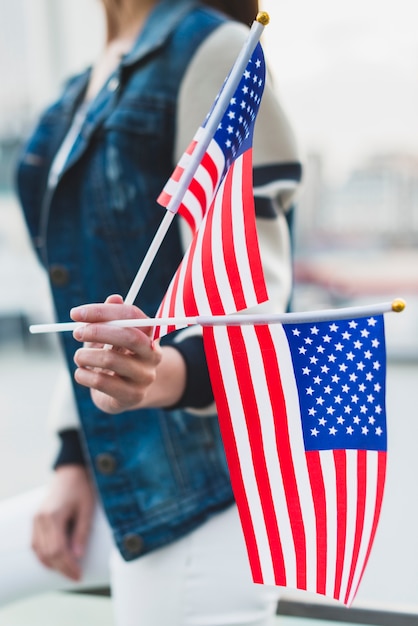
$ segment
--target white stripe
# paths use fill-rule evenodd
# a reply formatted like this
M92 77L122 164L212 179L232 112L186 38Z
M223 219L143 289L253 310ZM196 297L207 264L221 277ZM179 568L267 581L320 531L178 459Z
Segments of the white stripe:
M260 560L263 565L263 576L269 581L274 581L274 574L266 529L252 459L251 448L246 425L240 390L238 385L226 327L218 327L213 329L222 377L225 388L227 400L231 416L231 420L239 457L242 477L246 495L251 509L251 516Z
M337 545L337 510L336 487L336 475L334 459L332 450L325 450L320 452L320 460L324 482L326 505L327 543L326 584L325 588L327 596L334 597L336 567Z
M364 563L371 535L377 500L378 463L378 451L367 451L367 476L366 499L366 504L364 525L357 566L354 574L352 588L348 600L348 606L353 601L360 579L361 573Z
M280 373L286 404L290 442L298 491L300 500L301 510L306 540L307 562L307 589L315 592L317 588L316 579L316 531L315 514L306 459L306 454L303 439L298 390L296 384L290 350L282 324L270 327L275 347L275 351L278 356L280 365ZM293 585L296 586L296 579Z
M196 244L193 258L190 258L189 262L192 268L191 277L196 302L198 311L202 311L210 313L212 311L203 279L202 248L203 235L206 229L207 214L203 219L202 224L196 236Z
M346 482L347 503L346 530L346 540L345 551L342 575L340 595L339 599L343 601L346 594L353 555L357 516L357 503L358 499L357 484L357 468L358 450L346 450L347 465Z
M223 193L225 182L225 178L220 187L213 206L213 215L212 230L210 234L212 242L211 244L213 253L212 258L214 275L217 287L225 313L235 312L236 309L234 301L233 290L234 286L230 284L226 266L226 261L224 256L223 243Z

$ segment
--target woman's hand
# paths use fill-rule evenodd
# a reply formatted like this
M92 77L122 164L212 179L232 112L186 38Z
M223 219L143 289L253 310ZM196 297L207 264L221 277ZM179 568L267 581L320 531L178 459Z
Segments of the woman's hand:
M142 311L133 305L125 305L121 296L110 296L104 304L90 304L72 309L71 316L74 321L89 323L73 332L74 337L86 344L76 352L74 359L78 368L75 373L75 378L78 383L91 389L92 398L97 407L106 412L113 414L146 406L168 406L175 403L182 395L185 384L186 374L184 361L176 350L168 347L163 349L151 339L151 328L124 328L98 323L117 319L146 318Z
M89 477L85 468L78 465L64 465L55 471L50 489L47 496L33 521L32 538L32 547L41 562L47 567L55 570L67 577L76 581L81 578L80 560L84 555L89 534L95 503L95 494Z

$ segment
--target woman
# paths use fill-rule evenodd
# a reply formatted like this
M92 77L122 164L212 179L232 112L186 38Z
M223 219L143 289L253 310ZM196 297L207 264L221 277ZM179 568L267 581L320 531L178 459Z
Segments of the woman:
M127 329L115 332L92 326L84 335L64 336L63 346L73 383L72 392L64 398L57 422L62 445L51 484L39 505L39 493L4 506L0 516L17 532L14 519L28 520L35 509L31 543L38 560L25 559L20 568L21 580L10 580L2 600L53 588L63 588L65 580L89 586L111 582L116 625L269 624L275 612L276 591L252 583L230 484L200 337L183 331L155 346L146 331ZM65 319L74 306L73 318L93 320L144 315L140 310L123 304L122 297L108 294L126 292L162 218L155 202L176 162L201 123L248 34L247 24L257 15L257 2L197 2L193 0L103 0L107 28L105 49L93 68L70 81L60 99L45 113L24 152L18 171L18 190L32 240L49 274L58 321ZM291 130L270 88L266 88L257 122L254 143L255 181L263 180L263 193L255 191L258 233L272 309L283 310L287 305L291 284L289 236L285 214L292 201L292 193L278 191L282 179L300 181L300 167ZM183 234L177 221L170 230L139 294L141 310L153 315L183 254ZM77 351L77 340L114 345L115 350L93 350L89 345ZM106 304L79 307L83 302L106 302ZM26 526L21 531L21 546L25 545Z

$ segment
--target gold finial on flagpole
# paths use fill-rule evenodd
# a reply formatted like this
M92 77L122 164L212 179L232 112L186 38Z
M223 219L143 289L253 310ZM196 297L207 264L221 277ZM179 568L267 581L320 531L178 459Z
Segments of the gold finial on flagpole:
M261 11L257 14L256 21L260 23L264 26L266 26L269 24L270 20L269 14L268 13L264 11Z
M396 299L392 301L392 311L397 312L402 312L405 308L406 304L404 300L399 298Z

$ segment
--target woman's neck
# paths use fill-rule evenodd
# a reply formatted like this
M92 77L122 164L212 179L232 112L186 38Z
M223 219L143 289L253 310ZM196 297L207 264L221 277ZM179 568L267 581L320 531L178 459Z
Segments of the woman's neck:
M120 0L117 6L114 5L117 3L105 2L106 30L106 45L115 46L120 47L123 51L123 55L129 51L143 26L147 17L157 0Z
M85 97L87 101L94 98L119 64L123 55L129 53L151 10L158 0L119 0L118 4L113 0L102 0L105 12L106 26L106 38L104 48L92 71Z

